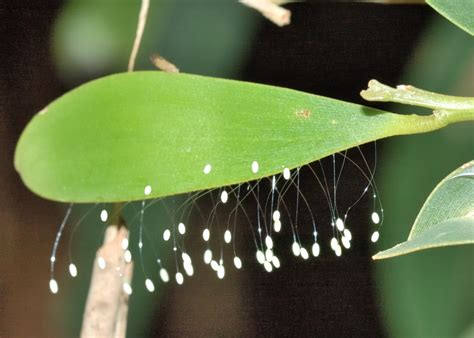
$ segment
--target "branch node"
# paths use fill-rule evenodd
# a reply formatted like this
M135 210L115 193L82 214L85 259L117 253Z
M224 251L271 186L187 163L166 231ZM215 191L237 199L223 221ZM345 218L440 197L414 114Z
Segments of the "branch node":
M379 101L386 102L390 101L393 96L393 92L397 90L384 84L383 84L376 80L374 78L368 82L368 88L365 90L361 90L360 94L365 100L370 101Z

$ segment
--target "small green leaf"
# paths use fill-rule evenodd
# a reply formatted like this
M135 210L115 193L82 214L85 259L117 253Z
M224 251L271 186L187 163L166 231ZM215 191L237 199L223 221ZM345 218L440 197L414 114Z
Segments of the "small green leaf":
M55 200L69 202L116 202L159 197L240 183L280 173L285 168L295 168L342 150L388 136L430 131L460 120L473 118L474 114L462 112L425 116L393 114L354 104L283 88L184 74L169 74L155 71L117 74L93 81L79 87L53 102L33 118L20 137L15 156L15 166L27 186L38 195Z
M407 241L399 244L392 248L378 253L372 258L377 259L384 259L430 248L445 246L474 243L474 161L471 161L453 172L440 182L430 195L421 210L413 226Z
M474 0L426 0L427 3L438 12L457 26L472 35L474 35Z

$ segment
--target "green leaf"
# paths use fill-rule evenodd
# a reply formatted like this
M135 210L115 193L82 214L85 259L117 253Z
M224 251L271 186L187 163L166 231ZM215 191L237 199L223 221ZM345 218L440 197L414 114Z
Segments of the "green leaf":
M440 182L430 195L421 210L413 226L407 241L399 244L392 248L378 253L372 258L377 259L384 259L430 248L445 246L474 243L474 161L472 161L453 172Z
M445 0L426 0L427 3L438 12L457 26L472 35L474 35L474 1L470 0L457 0L453 1Z
M474 256L474 245L460 245L434 250L427 250L393 259L379 261L374 265L379 294L378 298L383 300L382 313L390 337L410 337L415 338L438 337L459 337L461 333L472 321L472 306L474 302L472 262L465 258ZM415 219L427 197L436 185L454 168L472 159L472 124L459 124L437 132L402 138L392 138L383 143L383 149L377 169L379 186L383 188L382 197L385 208L384 224L377 246L380 251L406 240ZM405 67L405 72L399 83L418 84L437 92L467 94L474 93L473 82L468 80L474 54L474 45L471 41L472 37L441 16L436 15L419 37L418 43ZM414 113L413 107L401 106L399 112ZM434 307L434 303L443 305Z
M153 198L245 182L279 173L286 167L291 169L354 146L393 135L430 131L462 119L473 119L473 114L445 114L426 116L392 114L371 108L283 88L184 74L168 74L156 71L117 74L99 79L81 86L53 102L33 118L20 137L15 156L15 166L27 186L38 195L54 200L72 202L114 202ZM258 162L258 173L252 170L253 161ZM209 164L212 169L208 175L203 172ZM145 196L144 189L151 186L151 193Z

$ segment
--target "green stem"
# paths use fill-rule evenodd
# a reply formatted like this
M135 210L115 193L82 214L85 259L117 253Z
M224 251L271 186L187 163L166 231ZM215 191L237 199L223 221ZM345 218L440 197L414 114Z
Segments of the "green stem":
M468 97L460 97L444 95L427 91L408 85L400 85L394 88L381 83L376 80L371 80L368 84L368 88L360 93L363 98L370 101L394 102L430 108L434 110L432 115L427 116L413 115L405 115L406 123L401 123L398 132L393 135L411 134L427 132L439 129L453 123L468 121L474 121L474 98Z
M360 92L361 96L365 99L369 101L398 102L399 103L425 107L435 110L465 110L474 112L474 98L468 97L460 97L444 95L427 91L408 85L400 85L394 88L381 83L376 80L371 80L368 84L368 89Z
M402 135L420 133L433 131L454 123L469 121L474 121L474 111L464 110L451 111L445 110L437 110L428 116L422 116L414 114L406 116L406 123L401 124L399 131L396 135Z
M123 208L124 203L122 202L116 202L118 203L113 203L113 209L112 213L113 217L111 220L112 223L111 224L115 225L119 228L122 226L127 227L125 222L122 217L121 212Z

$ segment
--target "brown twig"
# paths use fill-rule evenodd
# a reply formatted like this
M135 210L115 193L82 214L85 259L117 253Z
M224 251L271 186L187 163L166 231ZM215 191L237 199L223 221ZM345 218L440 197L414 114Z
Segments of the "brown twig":
M112 225L107 228L103 245L97 252L92 274L91 282L84 314L81 332L81 337L85 338L96 337L108 337L121 338L125 337L127 323L128 301L129 296L124 290L131 285L133 270L133 262L127 263L124 258L125 251L122 247L122 243L124 239L128 241L128 230L123 227L119 229L116 225ZM105 261L105 266L101 264Z
M143 34L145 26L148 13L149 5L149 0L142 0L138 23L137 27L136 34L133 46L128 65L128 70L129 72L133 71L137 54L139 49Z
M290 11L278 5L277 1L267 0L240 0L238 1L247 6L255 9L261 13L265 17L280 27L290 24L291 13Z

